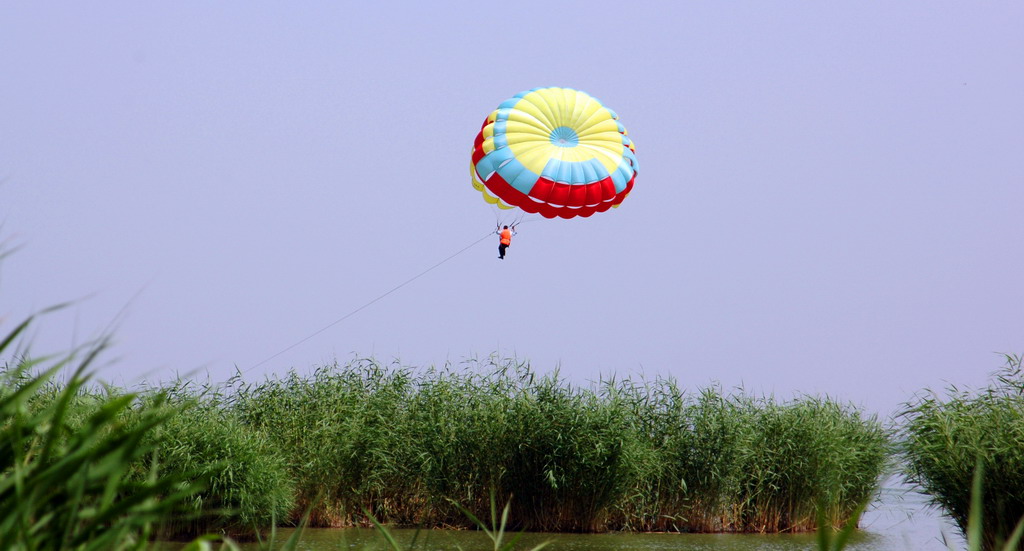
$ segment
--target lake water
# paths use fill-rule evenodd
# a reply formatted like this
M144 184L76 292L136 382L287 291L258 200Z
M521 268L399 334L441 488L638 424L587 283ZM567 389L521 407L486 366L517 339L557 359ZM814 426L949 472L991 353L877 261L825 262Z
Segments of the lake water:
M812 534L761 535L757 534L656 534L612 533L603 534L524 534L517 549L529 549L543 541L551 541L545 549L552 551L791 551L816 549L816 536ZM850 551L949 551L942 536L949 538L954 550L966 549L952 524L926 505L924 498L903 488L883 488L880 501L865 513L861 523L861 528L846 549ZM392 533L404 549L428 551L468 551L492 549L492 545L483 533L472 531L393 529ZM305 531L299 549L305 551L329 551L344 550L361 551L390 549L379 533L372 529L310 529ZM280 530L277 536L281 542L291 534L291 530ZM254 544L243 549L258 549Z

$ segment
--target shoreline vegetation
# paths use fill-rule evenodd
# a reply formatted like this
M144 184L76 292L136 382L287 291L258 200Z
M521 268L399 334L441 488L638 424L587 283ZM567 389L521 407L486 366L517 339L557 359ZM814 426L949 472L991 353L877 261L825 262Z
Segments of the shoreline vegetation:
M471 527L456 502L477 514L486 511L491 488L503 499L513 498L508 524L516 530L574 532L617 530L778 532L814 530L816 508L824 508L829 524L841 526L860 503L872 497L888 456L888 441L880 422L834 402L811 397L784 404L708 388L691 395L666 378L647 383L626 379L601 381L589 388L574 386L554 374L538 375L524 361L495 359L420 371L365 359L324 367L304 376L293 372L257 385L233 384L221 395L240 424L273 441L272 448L281 451L295 485L296 512L310 508L310 526L367 525L365 510L387 524L432 527Z
M562 531L796 532L818 530L822 549L833 548L830 532L844 525L848 535L863 506L875 498L880 478L897 466L969 535L969 549L1021 549L1024 444L1024 377L1019 356L1009 356L990 386L977 392L950 387L942 397L932 391L907 404L895 433L854 407L815 396L783 402L713 387L686 392L673 379L608 379L582 387L532 369L527 362L493 357L456 366L417 369L363 359L246 384L239 376L220 385L183 379L129 391L93 381L88 372L106 341L60 356L34 358L14 347L31 318L0 340L0 537L22 549L145 549L152 539L256 538L278 526L403 526L475 529L498 500L507 505L501 521L509 530Z
M21 339L34 317L0 337L0 540L14 549L146 549L153 539L194 540L187 548L219 540L258 539L278 526L397 526L475 529L503 502L502 530L553 532L651 531L704 532L818 532L822 549L841 549L862 508L876 497L881 476L898 470L956 522L972 550L1021 549L1024 481L1024 376L1020 356L1010 356L987 389L928 392L908 403L892 429L848 404L811 395L783 402L714 386L686 391L673 379L610 378L579 387L553 373L538 373L526 362L501 357L419 369L362 358L249 383L237 377L219 385L185 379L129 390L93 381L90 368L106 347L106 339L60 356L31 356Z
M797 532L817 530L819 510L828 526L843 526L861 504L873 498L892 453L887 433L878 419L827 398L807 397L785 402L710 387L693 392L682 390L674 380L609 379L581 388L554 374L539 374L524 361L492 358L457 366L416 369L364 359L322 367L306 375L293 372L252 385L237 378L216 386L183 379L131 391L98 384L67 386L49 378L33 398L29 409L43 411L61 400L69 435L88 430L91 417L111 401L127 404L115 417L129 429L162 411L161 423L139 436L140 452L129 461L130 480L142 481L157 467L162 476L197 482L161 522L161 538L187 539L211 532L245 539L272 525L295 525L305 513L310 527L371 526L373 518L392 526L473 528L464 510L485 518L492 489L502 502L511 502L507 525L514 530L571 532L632 531L729 532ZM27 390L19 381L34 381L21 366L5 371L5 392Z

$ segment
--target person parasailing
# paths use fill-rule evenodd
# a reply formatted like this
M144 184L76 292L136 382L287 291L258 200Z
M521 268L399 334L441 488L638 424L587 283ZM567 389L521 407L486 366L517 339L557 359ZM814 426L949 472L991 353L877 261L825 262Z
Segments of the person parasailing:
M513 225L511 229L508 225L504 225L502 229L495 231L499 236L499 244L498 249L499 255L498 259L505 259L506 249L510 246L512 237L515 233L515 226Z

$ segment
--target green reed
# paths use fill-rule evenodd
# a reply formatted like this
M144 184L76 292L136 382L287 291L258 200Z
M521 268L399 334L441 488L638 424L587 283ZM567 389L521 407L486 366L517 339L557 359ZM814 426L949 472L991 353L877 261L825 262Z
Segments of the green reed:
M420 370L363 360L323 367L306 376L295 372L257 384L233 384L224 403L244 427L257 432L284 455L288 471L296 486L296 511L310 508L313 526L368 525L369 516L399 525L470 526L455 501L479 516L487 512L492 487L504 501L512 497L509 522L514 529L553 531L589 531L615 529L709 531L814 531L817 508L825 510L829 524L840 526L862 502L872 497L887 462L888 440L877 420L832 400L808 397L784 403L705 388L690 396L669 379L646 382L623 380L602 381L589 388L574 386L555 374L538 375L524 361L491 358L462 365Z
M984 487L985 469L983 461L978 461L973 471L971 487L969 491L970 501L965 524L961 527L967 544L966 551L1015 551L1019 549L1024 539L1024 518L1020 519L1009 534L992 535L985 532L984 503ZM818 551L843 551L856 527L858 518L867 504L865 502L853 515L848 523L838 532L824 521L824 515L819 515ZM951 551L955 551L953 545L947 542L947 548Z
M515 525L530 530L553 531L590 531L604 528L604 516L611 505L619 500L632 481L628 460L628 446L634 442L627 420L616 402L601 399L593 393L572 387L554 374L535 380L518 395L511 405L506 432L512 450L503 466L499 487L508 494L515 494L512 512Z
M672 381L659 380L641 384L626 380L610 391L632 405L631 414L647 451L633 454L639 473L638 483L618 509L615 526L647 530L769 532L814 530L819 509L830 525L841 526L861 502L874 498L879 476L888 466L888 436L875 417L863 417L858 410L826 399L807 397L782 404L767 398L757 399L744 394L726 394L717 388L706 388L689 397Z
M241 539L252 539L281 520L287 519L295 507L294 485L286 467L285 458L264 433L252 430L238 419L225 396L214 392L214 386L179 380L159 390L156 396L167 396L167 400L175 406L176 414L146 436L146 441L158 451L162 469L167 472L192 473L206 482L204 489L193 494L176 508L173 517L164 524L161 536L178 539L207 533L222 534ZM152 394L143 394L148 401Z
M34 358L15 348L19 337L35 318L31 318L0 339L0 358L5 358L0 374L0 539L5 549L30 551L37 550L141 549L178 503L200 489L186 473L162 474L156 449L145 440L148 434L169 420L175 412L160 395L153 395L148 407L141 408L138 394L113 392L90 385L88 369L105 346L105 340L62 357Z
M1006 355L1006 363L989 386L978 391L961 390L950 386L943 397L933 393L923 395L907 406L904 413L903 448L907 478L918 485L966 533L970 524L972 497L972 479L977 465L984 474L981 482L986 490L977 512L980 517L978 525L985 549L992 549L999 542L1008 538L1024 514L1024 375L1021 370L1021 357Z
M292 511L294 494L283 460L259 433L241 425L221 402L179 386L130 392L93 383L86 371L105 345L101 344L58 359L31 359L16 353L0 372L0 541L7 549L144 549L148 538L189 538L209 532L250 539ZM5 338L0 354L12 340Z
M326 366L304 375L294 372L253 385L236 378L223 385L177 381L133 394L108 388L104 394L76 392L77 405L130 396L133 406L117 413L125 427L142 427L138 444L148 455L131 457L128 481L143 481L154 456L162 472L206 483L164 513L160 523L165 537L193 537L207 532L248 538L273 525L296 522L304 511L311 526L371 525L375 519L392 525L474 527L473 518L486 518L495 496L510 504L502 522L514 530L553 531L654 530L703 531L798 531L815 529L818 509L830 525L840 526L873 494L886 463L887 438L876 420L831 400L810 397L782 403L709 387L688 395L672 380L607 380L584 387L573 385L555 373L540 375L518 359L491 359L422 370L364 360ZM146 427L149 412L173 411Z
M259 385L238 384L235 388L234 406L238 416L248 427L270 438L276 448L283 451L289 471L297 486L297 510L311 509L310 523L313 527L367 522L361 511L365 509L382 518L408 521L408 503L416 497L416 477L408 471L416 458L407 454L410 438L404 412L409 382L408 373L402 369L388 369L368 360L352 363L343 369L333 366L318 369L310 376L301 376L293 372L281 379L273 379Z
M741 456L741 507L733 513L733 526L746 531L774 532L779 531L807 531L815 529L819 511L831 525L839 525L852 515L857 507L872 497L877 488L878 478L887 463L888 440L880 424L872 419L865 420L855 411L831 401L815 398L807 398L787 404L778 404L770 400L758 405L750 404L746 408L754 423Z
M430 369L419 381L407 409L408 433L415 435L413 451L424 504L430 509L416 520L422 523L469 527L468 521L452 503L457 501L478 512L486 510L486 490L500 485L513 450L509 446L512 407L518 393L520 384L515 375L505 371L467 369L460 370L445 366L438 369Z

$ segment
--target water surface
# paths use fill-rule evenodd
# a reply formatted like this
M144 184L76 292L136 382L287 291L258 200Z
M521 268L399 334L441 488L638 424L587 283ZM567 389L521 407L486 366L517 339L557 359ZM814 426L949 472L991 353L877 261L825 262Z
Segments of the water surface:
M524 535L515 549L526 550L545 541L551 542L545 549L552 551L783 551L816 550L816 534L682 534L664 533L648 534L626 533L594 534L530 534ZM924 498L902 487L883 488L880 501L867 511L862 519L861 528L847 547L847 551L949 551L942 537L950 538L954 549L966 548L951 523L926 505ZM413 549L425 551L471 551L492 549L493 545L483 533L475 531L392 529L392 533L403 549ZM307 529L298 548L304 551L326 551L343 550L362 551L391 549L377 530L371 529ZM291 534L291 530L280 530L277 536L281 542ZM257 545L244 545L245 550L259 549Z

